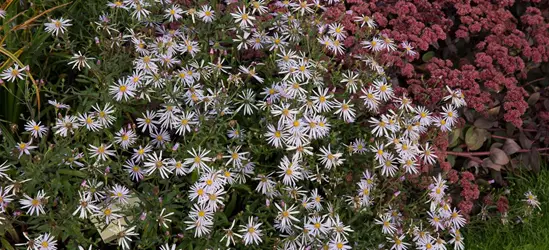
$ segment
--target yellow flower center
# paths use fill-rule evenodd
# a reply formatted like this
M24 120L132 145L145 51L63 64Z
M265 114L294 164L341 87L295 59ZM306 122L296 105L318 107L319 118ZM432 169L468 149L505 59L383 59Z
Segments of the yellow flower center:
M387 91L387 86L386 85L382 85L380 88L381 91L383 92Z
M324 96L320 96L319 99L320 102L325 102L326 101L326 97Z
M163 166L163 162L161 161L156 161L155 164L156 168L162 168Z

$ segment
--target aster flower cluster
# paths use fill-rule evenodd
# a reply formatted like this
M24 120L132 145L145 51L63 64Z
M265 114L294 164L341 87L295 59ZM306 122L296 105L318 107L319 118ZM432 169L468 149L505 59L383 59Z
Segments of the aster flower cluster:
M130 249L138 245L164 249L187 249L213 239L207 246L213 248L242 248L252 245L285 249L362 249L381 243L358 237L362 224L369 224L395 249L405 249L413 244L419 249L444 249L451 244L457 249L463 249L463 238L459 230L467 223L448 197L445 173L431 177L438 158L429 133L450 132L458 122L459 110L467 104L460 89L445 88L445 97L433 108L416 105L385 74L386 66L376 60L379 55L396 52L416 57L412 45L404 40L399 46L388 35L374 35L377 23L367 15L353 21L353 31L363 29L367 36L360 42L371 56L354 57L349 65L330 58L345 55L349 26L322 18L334 1L227 2L223 4L180 5L166 1L113 1L107 5L113 12L131 19L134 25L123 34L115 28L114 15L104 14L96 25L96 32L108 37L112 43L100 41L97 46L130 48L132 63L127 73L101 85L85 104L48 101L55 120L52 124L33 119L27 119L19 142L11 147L10 162L0 166L0 219L28 221L35 217L54 216L59 212L82 224L93 224L105 243L104 232L110 230L120 249ZM432 178L432 185L412 194L428 197L418 202L419 217L405 217L398 208L405 200L398 197L410 180L420 176ZM32 249L57 249L53 232L43 232L24 244ZM70 21L59 18L44 25L55 37L70 30ZM87 58L78 51L69 66L79 70L90 69ZM34 179L67 174L61 184L41 184ZM41 167L40 162L57 162L55 173ZM156 231L165 233L166 238L144 239ZM12 81L25 76L8 71L6 80ZM74 187L72 194L59 192L62 186ZM40 169L45 175L27 179L35 170ZM82 249L85 242L68 237ZM22 185L28 180L40 188ZM368 216L374 212L379 218Z

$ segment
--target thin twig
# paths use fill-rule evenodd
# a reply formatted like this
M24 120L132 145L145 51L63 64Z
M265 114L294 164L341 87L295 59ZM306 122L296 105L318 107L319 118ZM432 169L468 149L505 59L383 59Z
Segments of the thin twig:
M525 88L531 84L534 83L544 80L546 77L541 77L543 78L539 78L528 82L524 85L521 87Z
M465 157L478 156L484 156L492 154L488 151L482 152L459 152L451 151L447 151L445 152L449 155L461 156ZM533 150L529 149L520 149L522 150L518 150L517 153L521 153L530 152ZM549 149L549 148L540 148L536 150L539 151L548 151Z

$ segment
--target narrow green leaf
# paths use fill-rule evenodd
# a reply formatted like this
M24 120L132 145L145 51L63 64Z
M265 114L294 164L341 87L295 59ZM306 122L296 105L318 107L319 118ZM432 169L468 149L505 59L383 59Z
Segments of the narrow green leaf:
M6 248L8 250L14 250L14 249L8 241L4 238L0 238L1 244L2 242L2 247Z
M61 169L57 171L59 174L75 176L82 178L84 178L87 176L82 172L77 170L65 169Z

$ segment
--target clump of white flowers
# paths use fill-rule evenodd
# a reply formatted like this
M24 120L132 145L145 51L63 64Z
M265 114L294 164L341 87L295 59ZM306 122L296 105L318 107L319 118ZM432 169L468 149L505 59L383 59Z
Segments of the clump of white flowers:
M455 249L463 249L463 237L460 232L466 221L457 209L451 207L444 175L437 175L428 189L419 191L429 197L419 203L421 217L405 217L398 208L399 192L387 193L387 182L403 186L407 177L426 174L420 167L435 165L438 157L427 132L450 131L458 123L458 109L466 104L460 91L448 89L448 95L435 111L416 105L404 94L398 94L375 55L400 49L408 55L416 55L411 45L404 41L399 48L388 36L372 36L361 43L373 54L356 61L356 67L346 67L329 57L345 55L344 41L348 34L341 23L322 23L322 2L277 2L276 6L288 11L274 12L265 1L227 3L224 9L206 3L195 6L182 6L165 1L130 0L108 3L109 7L134 19L135 25L123 35L111 26L109 16L102 15L95 31L123 41L106 46L131 46L133 63L127 74L100 86L95 104L74 109L56 100L49 100L57 118L52 126L33 120L27 121L25 129L30 139L16 144L15 156L27 161L34 155L46 157L47 151L65 145L58 167L82 179L73 185L75 190L72 201L63 201L59 193L54 200L71 209L70 215L81 220L96 219L103 225L113 224L118 245L123 249L131 249L144 230L143 223L185 235L187 241L216 238L212 246L243 248L248 245L262 245L266 248L293 249L362 249L385 242L394 249L444 249L451 243ZM19 208L32 217L55 213L51 208L54 197L38 191L35 196L15 192L0 179L0 213ZM360 240L364 228L352 226L357 220L380 230L387 242ZM46 30L56 36L66 33L71 21L60 18L45 24ZM33 240L36 249L57 249L53 234L44 233ZM10 81L25 78L24 72L16 65L3 72L2 78ZM78 50L70 64L79 70L90 67L87 57ZM377 26L372 18L363 16L355 20L357 28L373 30ZM0 166L0 176L10 181L8 171L11 164ZM144 20L161 20L180 23L180 28ZM156 242L155 248L175 249L171 242ZM56 146L38 146L39 140L59 141ZM365 215L377 203L376 219ZM130 206L134 201L142 205L139 214ZM21 206L10 205L17 198Z

